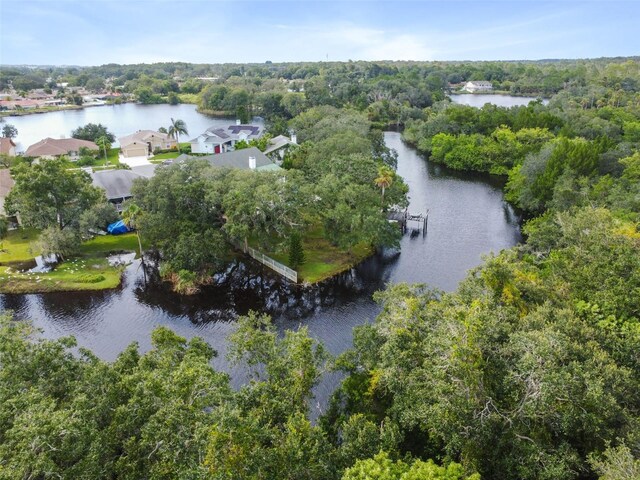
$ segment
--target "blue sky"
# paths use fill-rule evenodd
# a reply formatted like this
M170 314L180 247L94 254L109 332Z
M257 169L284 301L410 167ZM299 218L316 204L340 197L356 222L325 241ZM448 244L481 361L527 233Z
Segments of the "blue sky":
M163 61L182 61L195 63L345 60L501 60L640 55L640 1L590 1L566 0L552 2L502 1L374 1L356 0L339 2L301 0L295 1L151 0L0 0L0 64L95 65L107 63L147 63Z

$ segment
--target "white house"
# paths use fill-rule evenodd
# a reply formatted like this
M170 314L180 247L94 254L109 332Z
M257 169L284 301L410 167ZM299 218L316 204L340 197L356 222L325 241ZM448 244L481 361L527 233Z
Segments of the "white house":
M190 141L192 153L206 153L213 154L222 153L234 150L235 143L242 140L247 141L259 138L262 134L261 127L257 125L243 125L238 121L235 125L231 125L226 128L218 127L212 127L208 129L202 134Z
M483 92L488 92L493 90L492 82L487 81L470 81L465 84L462 90L470 93Z

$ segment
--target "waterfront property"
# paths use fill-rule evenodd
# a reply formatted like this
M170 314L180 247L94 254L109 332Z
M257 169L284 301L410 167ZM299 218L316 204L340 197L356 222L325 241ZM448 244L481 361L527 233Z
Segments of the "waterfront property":
M126 158L139 157L147 157L157 150L177 148L177 142L167 134L151 130L138 130L137 132L123 137L118 138L122 157Z
M262 134L261 126L250 124L244 125L237 121L235 125L231 125L226 128L216 126L208 128L205 132L189 141L192 153L205 153L217 154L232 151L238 141L248 141L259 138Z
M55 139L48 137L28 147L25 153L26 157L35 157L41 159L50 159L66 155L72 160L77 160L80 150L83 148L93 151L99 150L97 145L93 142L85 140L70 138Z
M189 159L206 159L212 166L219 167L245 169L249 169L257 171L277 171L282 169L270 160L265 154L255 147L250 148L242 149L219 154L204 156L191 156L183 154L175 160L179 162Z
M98 187L104 190L107 200L115 205L118 211L122 211L122 203L126 200L132 197L131 190L135 179L147 178L140 174L130 170L125 170L120 169L116 170L106 170L93 172L91 175L93 185Z
M491 82L487 81L468 81L464 86L462 90L470 93L483 92L490 92L493 90L493 86Z

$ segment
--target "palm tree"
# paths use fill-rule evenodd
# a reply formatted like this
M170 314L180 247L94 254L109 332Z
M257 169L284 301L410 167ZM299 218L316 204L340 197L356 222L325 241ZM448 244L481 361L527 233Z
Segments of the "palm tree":
M378 170L378 177L373 181L381 190L381 204L384 205L384 197L386 188L390 187L393 181L394 176L394 172L390 168L386 166L381 166Z
M188 135L187 127L184 121L180 119L175 119L171 118L171 124L168 129L167 133L171 137L176 140L178 152L180 150L179 143L179 136L182 134Z
M105 166L107 163L108 158L107 155L107 150L111 150L111 143L107 137L105 136L101 136L95 140L96 145L102 149L103 149L105 160Z
M141 241L139 230L137 227L137 223L142 213L142 209L138 205L134 203L130 203L122 210L122 219L126 225L130 228L135 229L139 245L140 258L143 264L144 264Z

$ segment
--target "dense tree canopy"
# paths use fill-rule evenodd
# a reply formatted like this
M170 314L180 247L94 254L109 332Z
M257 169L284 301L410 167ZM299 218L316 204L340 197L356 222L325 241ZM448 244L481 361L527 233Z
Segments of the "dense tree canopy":
M99 124L89 123L85 125L74 130L71 135L74 138L96 142L99 138L104 137L110 142L112 143L116 140L114 134L109 132L106 126Z
M82 213L101 201L106 201L102 190L92 185L89 175L85 172L68 170L62 159L44 161L38 164L31 165L24 163L18 165L11 171L16 183L6 199L5 210L10 216L19 213L24 225L39 228L45 228L51 226L56 226L60 229L77 226Z
M155 177L136 183L136 226L160 253L165 268L186 284L198 276L206 278L223 263L228 241L291 245L291 236L317 230L345 251L359 244L395 245L399 234L386 219L387 209L406 205L407 186L395 172L395 154L385 148L378 125L405 124L404 138L433 159L455 169L496 173L507 177L506 199L528 212L523 244L485 258L453 292L444 293L422 285L392 285L375 296L381 307L379 317L354 329L353 347L333 360L304 327L284 333L258 312L241 318L229 338L229 359L246 372L249 380L233 389L228 376L210 367L215 352L201 339L184 340L163 327L153 332L151 351L142 353L132 344L112 363L103 362L70 339L42 340L23 321L0 319L0 476L10 478L114 478L408 480L413 479L636 480L640 466L640 109L640 66L636 58L545 62L373 62L224 65L161 64L53 69L46 75L88 86L107 79L149 101L160 101L171 94L199 94L200 107L242 117L263 114L273 128L296 131L300 144L287 151L281 172L257 172L214 168L202 159L158 167ZM68 238L113 218L84 173L67 172L60 161L14 167L15 186L7 200L7 213L19 211L25 224L47 229L44 237L60 251L74 244ZM466 107L446 101L447 88L468 80L491 80L495 89L519 94L554 95L547 106L538 101L519 107ZM329 369L344 374L325 415L313 423L307 417L315 386ZM43 71L0 68L0 85L44 85Z

